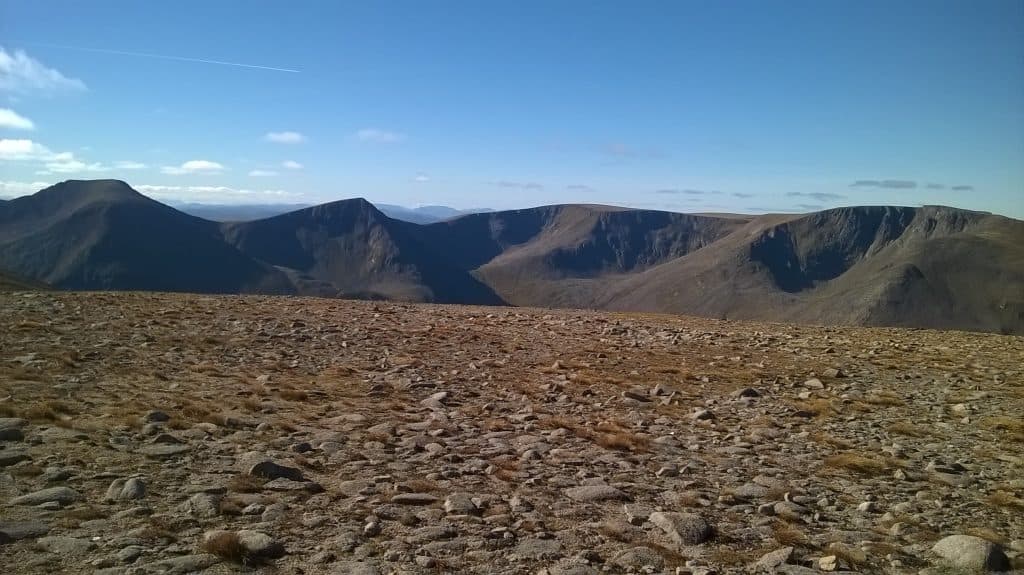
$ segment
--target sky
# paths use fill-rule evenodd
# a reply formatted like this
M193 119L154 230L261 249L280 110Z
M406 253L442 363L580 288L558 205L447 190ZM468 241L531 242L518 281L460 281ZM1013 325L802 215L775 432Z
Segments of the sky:
M792 212L851 205L948 205L1024 218L1024 3L1019 0L892 0L506 1L377 1L371 2L0 0L0 197L20 196L65 179L117 178L160 200L211 203L317 203L352 197L393 204L505 209L557 203L599 203L688 212Z

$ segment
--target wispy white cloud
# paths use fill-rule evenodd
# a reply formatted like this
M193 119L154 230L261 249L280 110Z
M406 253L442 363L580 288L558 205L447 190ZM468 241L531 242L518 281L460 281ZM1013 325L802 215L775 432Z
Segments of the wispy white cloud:
M114 163L114 168L120 170L139 170L146 169L147 165L143 163L132 161L119 161Z
M413 181L417 183L425 183L430 181L432 179L427 175L422 173L418 173L417 175L413 177Z
M225 169L223 165L219 163L207 160L191 160L185 162L179 166L164 166L160 172L171 175L177 175L203 173L207 174L219 172Z
M291 160L286 161L282 162L282 167L291 170L301 170L305 167L301 163Z
M30 161L35 160L44 161L53 157L53 153L45 146L29 139L0 139L0 161Z
M595 191L593 187L583 184L571 184L566 186L567 191L580 192L591 192Z
M270 177L277 176L278 172L271 170L255 169L250 171L248 175L254 177Z
M219 65L254 69L293 73L300 73L300 70L280 67L233 62L209 59L159 54L100 48L95 48L46 43L33 43L32 45L66 49L78 51L129 56L178 61Z
M917 181L905 180L893 180L858 180L849 185L850 187L861 188L873 188L896 189L914 189L918 187Z
M404 141L406 138L405 134L376 128L365 128L357 131L353 135L355 139L362 142L379 143L396 143Z
M245 203L257 201L269 202L293 200L302 196L302 194L278 189L265 189L259 190L221 186L209 186L205 185L193 186L151 185L144 184L132 186L139 192L159 200L188 201L194 201L218 203Z
M0 128L31 131L35 129L34 123L29 119L20 115L13 110L5 108L0 108Z
M0 181L0 197L11 198L32 194L49 186L50 183L42 181L29 182L15 181Z
M285 144L296 144L304 142L306 139L304 135L298 132L292 131L284 131L280 132L269 132L264 135L264 139L269 142Z
M45 164L45 171L40 173L57 173L61 174L82 173L92 173L109 171L111 168L100 163L88 163L70 156L56 159Z
M0 139L0 161L35 163L40 165L40 169L35 172L39 175L58 174L91 173L103 172L111 170L111 166L96 162L89 162L77 157L73 152L55 152L44 145L29 139Z
M491 182L492 185L504 188L510 188L526 190L540 190L544 188L542 184L535 182L529 182L505 180Z
M45 65L31 57L21 50L10 53L0 46L0 91L19 93L35 93L50 94L61 91L86 91L86 85L79 79L66 77L60 72Z

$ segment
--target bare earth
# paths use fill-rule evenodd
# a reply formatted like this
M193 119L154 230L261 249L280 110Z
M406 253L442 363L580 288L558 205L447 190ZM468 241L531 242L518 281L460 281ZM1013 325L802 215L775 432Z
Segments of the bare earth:
M0 294L0 552L6 573L227 573L254 569L282 573L725 573L756 569L807 574L823 570L881 573L955 572L968 551L941 554L932 547L947 535L983 554L991 569L1024 565L1024 338L959 332L794 326L650 315L378 303L302 298L136 294L23 292Z

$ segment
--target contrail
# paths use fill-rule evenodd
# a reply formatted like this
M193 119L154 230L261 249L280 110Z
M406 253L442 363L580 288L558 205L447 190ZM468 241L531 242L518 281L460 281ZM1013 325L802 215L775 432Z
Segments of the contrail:
M301 70L268 66L214 60L168 55L126 51L109 49L83 47L44 43L25 43L29 45L90 52L141 57L179 61L212 64L291 73L300 73Z

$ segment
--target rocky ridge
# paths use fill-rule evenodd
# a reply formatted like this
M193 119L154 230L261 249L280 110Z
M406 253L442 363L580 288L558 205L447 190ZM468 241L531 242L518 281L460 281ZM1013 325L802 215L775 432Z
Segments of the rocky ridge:
M0 293L0 551L10 573L230 573L255 569L285 573L682 573L785 572L942 573L1019 568L1024 564L1023 377L1024 337L934 331L796 326L649 315L361 302L304 298L41 292Z

